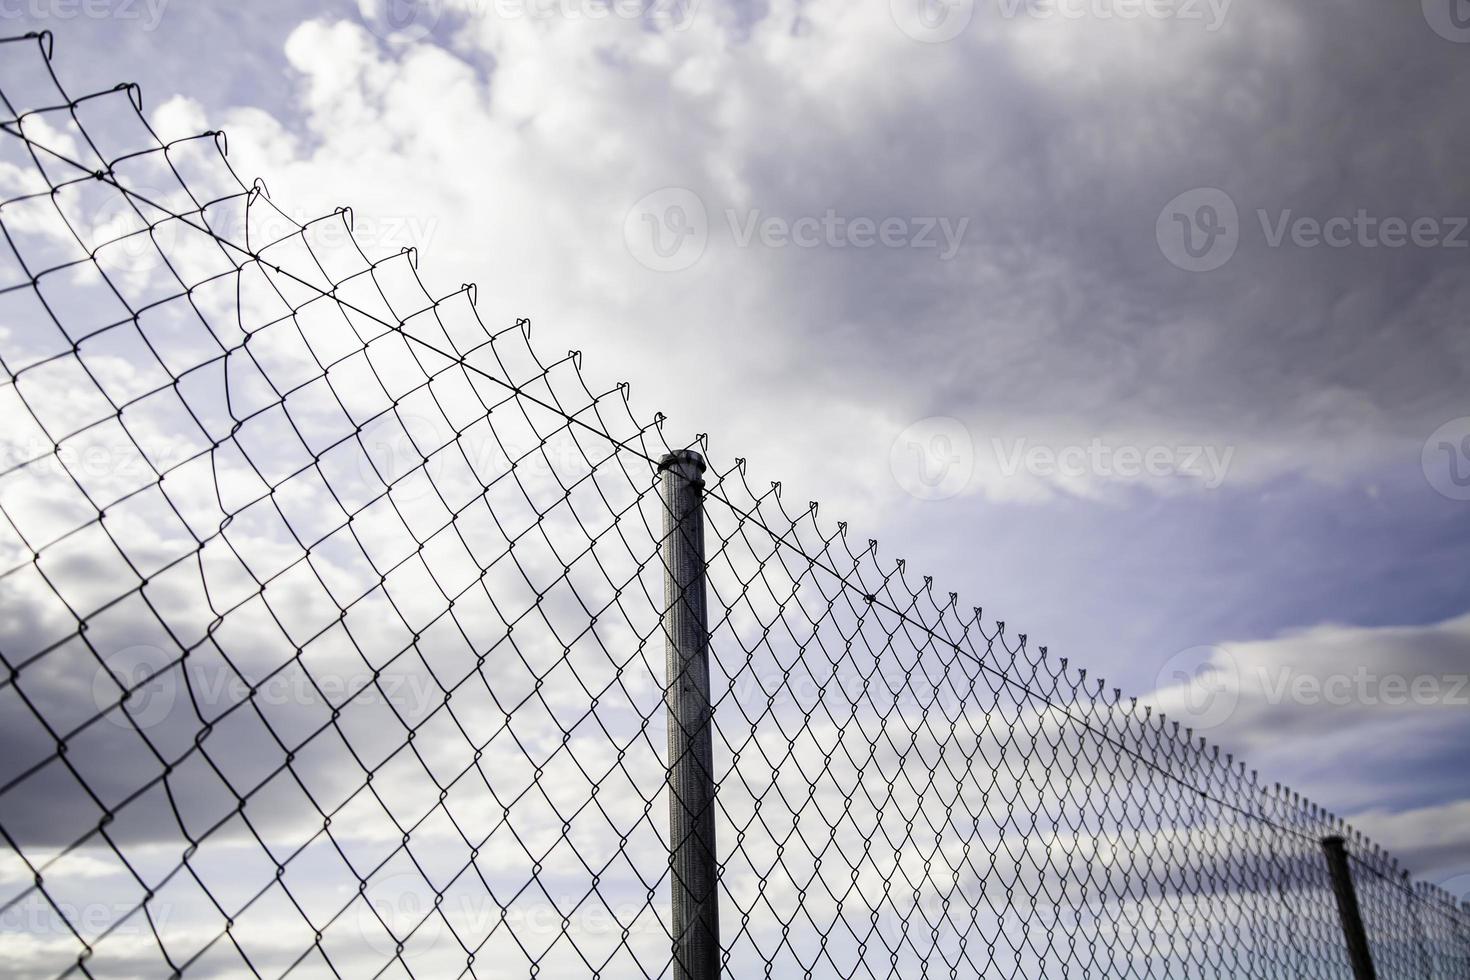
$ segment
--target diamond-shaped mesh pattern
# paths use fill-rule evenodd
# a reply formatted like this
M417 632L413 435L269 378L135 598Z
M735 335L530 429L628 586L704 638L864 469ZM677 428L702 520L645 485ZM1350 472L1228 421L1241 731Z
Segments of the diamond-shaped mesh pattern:
M731 976L910 977L1339 977L1351 975L1320 839L1343 831L1340 822L1151 712L995 623L989 628L898 562L880 562L876 541L851 542L845 524L823 527L815 504L788 509L777 487L754 492L737 465L710 482L712 636L724 940ZM1356 876L1380 977L1463 977L1470 969L1464 911L1426 885L1413 893L1386 854L1355 838Z
M662 422L633 419L622 387L597 393L580 374L580 354L539 356L526 323L483 325L471 286L436 298L418 276L413 250L376 258L357 246L346 209L300 224L230 168L223 133L160 143L133 87L73 97L56 80L47 34L0 42L0 366L0 610L0 835L0 950L11 976L674 976L665 648L677 590L667 591ZM730 977L1344 977L1349 970L1318 839L1342 825L1038 649L971 614L807 508L787 509L777 488L751 490L741 461L706 472L703 494L722 972ZM1407 882L1389 857L1354 836L1349 847L1380 977L1470 977L1470 915L1447 894Z

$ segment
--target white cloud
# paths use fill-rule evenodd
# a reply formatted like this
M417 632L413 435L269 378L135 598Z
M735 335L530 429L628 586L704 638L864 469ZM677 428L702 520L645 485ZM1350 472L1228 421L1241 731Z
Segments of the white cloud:
M1329 624L1286 632L1274 638L1186 650L1161 667L1158 689L1142 702L1240 752L1274 779L1310 782L1316 796L1337 799L1342 813L1371 834L1422 873L1455 866L1470 859L1470 840L1459 817L1466 786L1444 772L1470 728L1470 613L1443 621L1415 626L1363 627Z
M1231 380L1246 365L1231 347L1279 326L1238 322L1241 311L1204 311L1174 302L1150 311L1130 278L1118 278L1078 236L1110 235L1127 243L1118 257L1132 278L1161 279L1150 228L1167 153L1194 158L1221 139L1199 121L1224 98L1237 125L1267 108L1260 98L1306 44L1295 15L1282 5L1229 13L1220 32L1181 22L1088 22L1022 15L1006 21L983 6L967 31L950 44L920 45L899 31L885 4L781 4L740 26L723 6L704 5L681 31L620 17L502 16L492 4L444 8L440 26L455 26L455 53L429 44L388 45L354 22L307 21L290 34L285 53L303 80L305 119L286 126L253 109L233 110L221 118L242 173L268 173L279 198L323 209L350 202L358 214L433 230L414 242L404 226L370 243L386 250L416 243L442 286L477 280L492 323L527 315L566 345L587 348L593 377L633 380L635 404L713 431L716 447L749 456L764 475L811 481L809 458L839 456L853 463L823 477L822 497L860 519L902 500L903 488L883 471L889 444L941 391L976 436L977 474L968 489L996 500L1046 501L1058 492L1092 498L1129 483L1165 493L1199 489L1195 482L1088 469L1076 477L1003 474L987 464L991 437L1065 447L1102 437L1114 446L1210 446L1231 454L1230 485L1252 486L1289 472L1334 481L1399 451L1418 426L1384 412L1369 380L1348 388L1327 383L1330 366L1300 365L1312 383ZM789 221L833 209L844 217L944 216L973 222L958 258L943 264L931 251L738 247L732 230L754 210ZM705 201L711 237L703 259L682 273L651 272L634 261L620 235L628 208L654 190L687 186ZM1049 194L1073 212L1017 241L1028 206ZM1023 160L1028 112L1056 135L1040 168ZM1104 176L1075 163L1122 151L1136 158ZM1139 52L1168 43L1171 57L1144 61ZM1259 163L1240 160L1232 172L1251 180ZM770 440L771 419L799 420ZM723 409L758 402L760 412Z

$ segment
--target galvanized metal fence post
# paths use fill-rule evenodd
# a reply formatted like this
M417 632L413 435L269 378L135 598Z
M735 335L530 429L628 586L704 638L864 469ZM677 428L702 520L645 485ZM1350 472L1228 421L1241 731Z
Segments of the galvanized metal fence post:
M720 949L718 928L713 767L703 510L704 459L696 452L685 450L667 454L660 463L665 511L663 553L665 569L667 716L674 980L716 980L719 974Z
M1340 836L1330 836L1322 839L1348 952L1355 980L1377 980L1349 865L1344 839Z

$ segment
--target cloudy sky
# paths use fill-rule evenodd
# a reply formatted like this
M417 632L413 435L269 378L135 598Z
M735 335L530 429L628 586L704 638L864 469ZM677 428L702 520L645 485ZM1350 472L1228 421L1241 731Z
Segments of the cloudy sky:
M530 317L542 351L578 350L594 391L629 381L635 417L667 412L672 444L706 432L714 456L747 458L753 483L781 479L787 499L810 500L974 606L1171 713L1195 712L1196 728L1370 833L1429 881L1470 874L1470 783L1462 758L1470 727L1470 532L1469 127L1458 95L1470 81L1470 32L1460 0L1409 2L1026 0L670 0L633 17L576 0L66 3L17 0L0 5L7 34L50 28L66 83L75 93L138 81L148 118L165 139L225 129L232 166L300 221L350 204L364 248L383 254L411 244L436 295L476 282L479 317L494 330Z

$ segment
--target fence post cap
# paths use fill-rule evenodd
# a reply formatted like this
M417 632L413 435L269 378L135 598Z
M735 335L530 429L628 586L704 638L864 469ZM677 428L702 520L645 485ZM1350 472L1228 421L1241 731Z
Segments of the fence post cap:
M679 476L691 481L698 480L706 469L706 463L701 454L689 448L668 453L660 461L658 467L660 471L667 470L673 471Z

